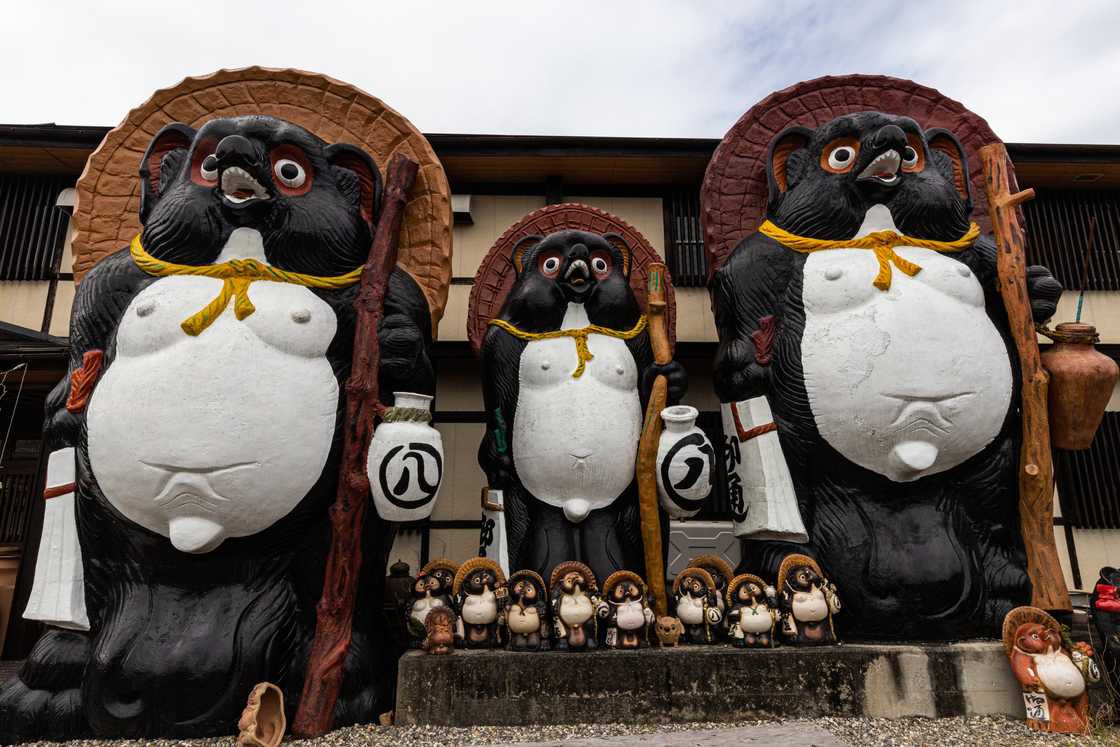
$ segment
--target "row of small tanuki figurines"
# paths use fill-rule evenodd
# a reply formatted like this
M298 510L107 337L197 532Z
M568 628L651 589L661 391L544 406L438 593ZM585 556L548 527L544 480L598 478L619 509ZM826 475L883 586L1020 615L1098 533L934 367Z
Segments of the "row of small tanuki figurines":
M552 571L547 586L541 575L531 570L517 570L506 579L498 563L486 558L473 558L460 565L442 558L428 562L417 576L406 612L412 646L436 654L448 654L455 648L507 648L512 651L578 651L595 649L601 644L613 649L636 649L653 644L653 633L661 647L674 647L681 641L693 644L715 644L727 640L741 648L774 648L781 638L797 646L836 643L831 617L841 609L835 587L825 578L816 562L804 555L789 555L780 566L777 589L751 573L735 575L727 562L712 554L695 557L671 585L675 616L655 617L647 586L638 574L622 570L609 575L601 585L589 566L576 561L561 562Z

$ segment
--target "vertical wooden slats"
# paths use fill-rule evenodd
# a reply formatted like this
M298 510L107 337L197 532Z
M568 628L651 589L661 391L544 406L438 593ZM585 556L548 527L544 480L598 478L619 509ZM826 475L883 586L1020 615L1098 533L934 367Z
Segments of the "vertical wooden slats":
M62 189L73 186L73 179L67 176L17 175L0 175L0 281L33 281L50 279L58 252L62 250L67 224L67 214L54 205Z
M1096 218L1096 238L1085 290L1120 291L1120 190L1096 190L1035 188L1036 198L1022 207L1026 218L1028 261L1047 266L1067 290L1079 290L1083 256L1087 240L1090 215Z
M1058 493L1064 519L1074 527L1092 529L1120 529L1120 458L1120 412L1106 412L1093 444L1087 450L1072 452L1055 450Z
M707 259L704 249L699 216L699 198L695 191L683 190L671 193L664 201L667 218L667 262L674 285L681 287L705 287L707 279Z

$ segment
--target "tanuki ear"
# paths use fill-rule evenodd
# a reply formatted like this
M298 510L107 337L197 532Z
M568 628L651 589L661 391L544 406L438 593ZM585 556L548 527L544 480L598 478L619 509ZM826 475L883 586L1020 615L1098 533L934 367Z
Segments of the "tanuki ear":
M620 234L614 233L603 234L603 238L615 248L621 254L622 262L623 276L629 278L631 266L631 249L627 242Z
M360 208L363 216L373 230L379 214L382 186L380 173L375 162L364 150L350 144L340 143L327 146L325 152L327 160L334 166L352 171L358 178L360 187Z
M141 223L145 222L147 217L158 202L162 194L165 178L172 178L183 165L197 131L185 124L176 122L164 126L153 138L141 160L139 172L141 183L140 207L139 212Z
M772 203L789 189L789 177L788 168L790 157L795 152L808 146L812 136L812 131L804 127L798 126L791 126L779 134L772 142L769 149L767 159L767 172L770 202Z
M519 239L512 249L511 255L511 259L518 275L522 274L524 270L523 259L526 253L532 249L542 241L543 237L539 235L530 235Z
M966 204L966 208L970 213L972 206L971 180L965 150L957 138L947 130L940 127L925 131L925 138L935 165L954 186L962 199Z

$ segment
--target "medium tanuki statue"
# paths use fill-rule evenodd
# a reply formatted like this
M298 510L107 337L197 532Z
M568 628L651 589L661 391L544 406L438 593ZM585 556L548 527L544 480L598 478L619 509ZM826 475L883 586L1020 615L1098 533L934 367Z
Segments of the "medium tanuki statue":
M837 643L832 617L840 611L841 605L835 586L823 576L817 563L807 556L795 554L783 559L778 576L778 590L782 619L782 632L789 642L798 645L819 645Z
M674 581L672 592L675 608L675 614L684 627L686 642L694 644L710 644L718 641L718 630L724 617L717 604L715 583L708 571L698 568L687 568L680 572Z
M511 651L543 651L549 649L550 629L548 611L548 596L543 580L534 571L520 570L511 574L508 582L509 596L509 603L506 615L506 625L508 633L508 646Z
M840 116L814 129L792 126L772 139L766 170L770 200L763 224L735 247L710 284L720 342L714 372L717 395L734 410L738 449L776 429L792 489L809 540L805 543L777 541L763 533L743 545L743 569L771 579L784 555L798 551L821 561L845 592L850 628L861 635L883 638L952 638L993 632L1009 609L1029 596L1025 554L1017 528L1018 370L998 289L995 242L970 221L972 196L965 150L948 130L923 130L913 119L874 111ZM1061 288L1045 268L1032 267L1027 274L1036 322L1051 317Z
M45 435L55 466L73 477L54 500L71 502L80 549L76 578L59 579L43 564L28 612L51 623L18 676L4 684L0 697L0 741L38 736L184 736L228 733L256 682L278 683L290 708L298 702L323 582L330 531L326 515L337 491L345 394L342 385L351 365L355 315L353 301L379 213L381 181L376 164L357 146L327 143L298 126L265 115L211 119L198 129L171 123L154 136L140 164L142 233L127 247L95 264L78 287L70 329L70 374L49 397ZM381 340L381 393L433 391L429 308L416 282L399 268L389 280ZM353 723L388 707L387 656L372 590L359 597L334 725ZM387 523L367 512L360 548L365 562L360 588L379 589L390 534ZM61 612L52 594L65 587L75 604Z
M485 558L472 558L460 566L454 580L453 591L458 611L460 628L459 635L465 648L494 648L498 646L500 638L499 632L504 620L507 592L504 575L497 563Z
M565 561L554 568L549 584L552 596L552 611L557 651L580 650L591 650L597 648L597 612L600 603L597 584L594 574L587 566L576 561Z
M408 604L406 615L411 647L419 648L427 635L426 620L430 611L438 607L452 607L452 591L453 577L448 579L445 572L438 570L421 571L414 582L411 599Z
M729 634L735 646L742 648L771 648L778 646L777 631L780 616L776 590L767 584L760 578L751 574L741 574L731 579L726 590L726 606L729 625Z
M635 573L628 571L616 571L603 584L603 599L597 613L606 623L606 644L609 648L634 649L648 645L649 628L654 622L655 616L648 604L647 591L644 581Z
M687 382L681 364L654 365L645 318L630 286L631 248L617 235L564 230L545 236L529 236L514 246L512 259L518 275L497 317L491 320L482 345L483 386L488 425L478 456L492 489L503 489L510 567L533 569L546 578L559 562L582 560L602 579L621 569L640 571L644 567L635 465L647 396L655 374L667 375L669 404L679 401Z

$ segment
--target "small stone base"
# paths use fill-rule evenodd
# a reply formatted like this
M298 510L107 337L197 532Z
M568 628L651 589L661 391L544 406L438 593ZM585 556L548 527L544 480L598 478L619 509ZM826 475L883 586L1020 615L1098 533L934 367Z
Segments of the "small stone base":
M458 651L445 657L411 651L400 660L395 724L449 726L714 721L772 718L808 718L828 716L929 717L1000 714L1024 718L1023 700L1000 643L991 641L946 644L845 644L827 647L743 650L725 646L683 646L671 649L652 648L635 651L516 653L501 651Z

